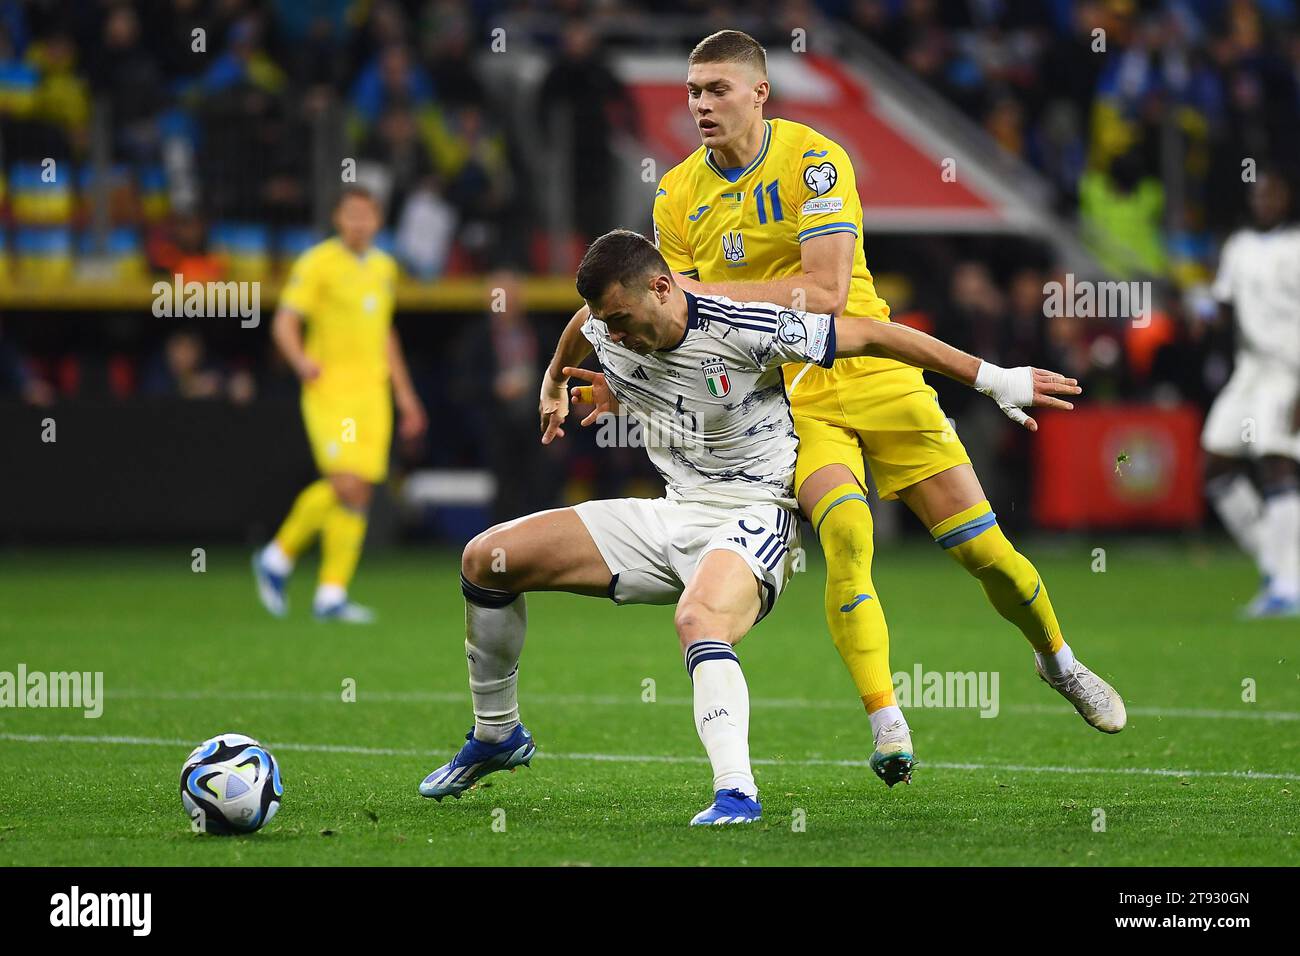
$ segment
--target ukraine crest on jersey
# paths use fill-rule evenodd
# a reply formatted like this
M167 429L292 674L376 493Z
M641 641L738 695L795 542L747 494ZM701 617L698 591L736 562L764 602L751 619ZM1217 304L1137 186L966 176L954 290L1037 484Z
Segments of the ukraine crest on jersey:
M654 229L656 244L672 270L706 282L763 281L802 272L801 243L820 236L846 232L857 238L846 315L887 318L889 308L876 293L862 248L862 210L852 166L842 147L806 125L782 119L765 120L763 142L756 158L744 169L722 169L703 145L661 179L655 200Z

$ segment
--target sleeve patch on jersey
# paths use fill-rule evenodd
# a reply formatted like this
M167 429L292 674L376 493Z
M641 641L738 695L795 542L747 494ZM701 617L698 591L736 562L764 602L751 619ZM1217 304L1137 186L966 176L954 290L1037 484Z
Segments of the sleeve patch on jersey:
M801 208L801 213L805 215L836 212L842 211L844 203L843 197L826 197L807 200Z
M806 167L803 175L804 181L808 188L818 196L822 196L833 188L837 181L837 170L831 162L827 161L815 166Z
M809 355L817 358L820 365L828 368L833 365L835 358L835 321L832 315L819 316L819 320L814 330L813 338L809 350Z
M807 338L807 330L803 322L797 314L791 311L781 311L778 316L779 327L778 336L782 342L793 345L803 341Z

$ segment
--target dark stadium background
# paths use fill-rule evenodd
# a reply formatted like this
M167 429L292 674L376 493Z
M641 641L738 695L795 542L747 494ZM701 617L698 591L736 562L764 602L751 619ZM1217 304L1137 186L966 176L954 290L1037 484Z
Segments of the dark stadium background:
M1244 213L1242 163L1300 156L1300 44L1294 4L1280 0L1180 0L1164 3L871 0L768 4L168 0L0 0L0 541L143 540L198 534L235 542L263 539L312 469L296 406L297 383L275 356L268 334L277 288L292 257L324 234L344 159L356 160L360 180L387 182L388 246L404 263L397 321L434 428L421 446L401 448L371 536L463 540L493 519L600 495L657 491L639 450L597 448L589 432L542 450L534 440L537 379L561 324L578 304L571 273L587 239L619 224L647 231L655 181L693 146L682 84L686 51L719 27L747 29L768 46L775 92L767 115L818 116L863 142L849 145L864 196L866 258L895 316L999 363L1051 366L1083 380L1088 421L1049 420L1052 445L1019 431L974 393L936 382L1005 524L1204 530L1194 436L1199 417L1230 370L1230 340L1211 326L1206 289L1222 239ZM1151 323L1045 316L1043 284L1069 272L1081 278L1149 280L1157 296ZM179 272L188 278L260 281L262 324L245 330L236 318L154 318L151 284ZM1085 477L1076 487L1044 470L1043 447ZM438 241L407 249L397 238L404 217ZM881 533L922 530L880 508ZM491 289L506 289L509 312L489 311ZM943 161L955 159L956 181L944 192ZM41 441L45 419L56 422L57 441ZM929 184L901 199L896 184ZM1119 449L1130 469L1109 468Z

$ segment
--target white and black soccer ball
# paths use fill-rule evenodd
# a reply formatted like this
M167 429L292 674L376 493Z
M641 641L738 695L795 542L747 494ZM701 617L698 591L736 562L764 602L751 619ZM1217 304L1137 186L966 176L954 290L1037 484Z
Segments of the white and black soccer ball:
M279 766L268 750L251 737L233 733L215 736L194 749L186 759L180 775L180 791L183 804L195 831L224 835L255 832L271 820L279 809L283 791Z

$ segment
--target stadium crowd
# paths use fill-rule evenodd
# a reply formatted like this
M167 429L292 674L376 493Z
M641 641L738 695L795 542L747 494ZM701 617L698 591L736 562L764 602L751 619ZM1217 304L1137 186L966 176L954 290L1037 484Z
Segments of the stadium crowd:
M786 43L792 26L830 26L864 35L983 127L993 143L1037 169L1056 188L1058 215L1078 222L1097 259L1121 276L1151 278L1162 292L1150 328L1045 318L1042 285L1058 273L1042 244L1009 237L895 236L865 239L868 261L896 315L1006 365L1033 360L1085 378L1094 401L1118 396L1205 402L1228 372L1200 290L1211 275L1219 243L1244 213L1242 160L1300 156L1300 44L1294 3L1283 0L953 0L806 0L738 11L701 0L512 2L436 0L100 0L69 5L52 0L0 0L0 280L66 281L91 260L113 277L182 273L193 279L272 276L328 228L320 183L337 182L339 170L321 167L321 155L354 157L357 175L382 195L390 224L381 240L416 281L506 267L522 274L550 269L555 241L580 243L615 224L607 207L580 198L603 193L619 161L595 127L636 134L645 122L608 63L612 47L658 17L692 17L701 30L743 28L774 47ZM152 343L150 356L109 358L102 374L83 374L77 355L29 352L0 328L0 390L38 404L100 387L107 395L156 394L248 400L276 377L266 356L236 353L189 327ZM496 360L506 417L523 422L533 386L520 364L544 362L545 338L527 319L449 333L448 353ZM525 14L542 64L534 116L489 80L484 51L494 23ZM573 237L549 236L523 129L573 157ZM959 416L970 396L947 388L944 405ZM447 372L440 359L423 369L430 387Z

